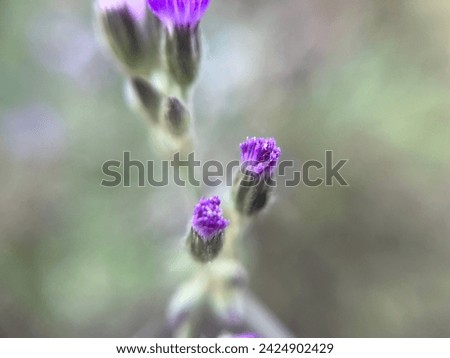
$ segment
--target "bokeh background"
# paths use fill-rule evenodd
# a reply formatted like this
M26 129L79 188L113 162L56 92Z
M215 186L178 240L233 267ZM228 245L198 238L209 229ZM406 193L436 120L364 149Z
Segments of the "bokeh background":
M450 337L450 2L446 0L214 0L202 26L207 48L195 98L198 157L228 161L239 157L238 144L247 136L276 136L285 158L301 163L309 159L323 160L326 150L334 150L335 158L351 160L342 172L351 186L278 188L270 210L258 218L248 238L247 264L251 273L251 287L261 300L297 337ZM130 111L123 100L123 77L99 46L94 32L92 2L73 0L0 1L0 337L133 337L144 325L157 326L164 320L164 308L181 275L173 259L195 203L181 188L101 188L101 165L108 159L121 159L123 151L131 151L133 159L152 160L145 123Z

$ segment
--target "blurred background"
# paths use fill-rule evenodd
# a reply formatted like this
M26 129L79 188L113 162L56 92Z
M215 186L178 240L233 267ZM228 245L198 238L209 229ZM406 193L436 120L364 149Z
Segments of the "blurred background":
M336 159L350 159L342 173L351 186L278 188L271 210L257 219L248 238L247 264L251 273L251 287L264 303L297 337L450 337L450 2L446 0L214 0L203 23L206 51L195 100L199 158L229 161L239 157L238 144L247 136L274 136L283 150L283 158L302 163L309 159L323 160L326 150L333 150ZM121 159L123 151L131 151L133 159L149 160L153 158L145 124L130 111L123 100L123 77L97 44L91 1L66 0L0 1L0 337L129 337L148 324L158 326L164 319L164 310L181 274L172 259L189 220L195 201L185 196L182 188L103 188L101 166L107 159Z

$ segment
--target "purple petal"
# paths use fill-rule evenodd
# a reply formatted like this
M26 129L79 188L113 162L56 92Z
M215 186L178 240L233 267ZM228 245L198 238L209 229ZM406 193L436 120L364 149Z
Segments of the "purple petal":
M196 26L204 15L209 5L209 0L148 0L148 4L156 16L170 28L177 26L188 26L192 27Z
M245 166L246 169L258 175L271 175L276 167L282 150L277 146L274 138L259 138L253 137L248 139L240 145L241 151L241 164Z

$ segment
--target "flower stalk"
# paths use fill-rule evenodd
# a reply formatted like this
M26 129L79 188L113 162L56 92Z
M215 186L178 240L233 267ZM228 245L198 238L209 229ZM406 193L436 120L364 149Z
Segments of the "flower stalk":
M97 18L106 44L126 78L130 103L145 121L149 129L151 141L164 157L178 153L185 157L195 149L192 139L192 109L188 106L190 94L200 72L202 52L202 41L200 23L210 4L210 0L97 0L96 7ZM202 198L195 207L190 227L185 239L187 249L192 259L193 275L181 285L172 298L167 311L167 322L175 337L196 337L202 334L201 327L205 316L214 316L226 330L240 327L246 319L246 312L251 305L262 327L266 324L276 326L271 316L251 300L248 291L248 273L241 263L242 241L253 218L267 206L274 184L274 173L281 151L273 138L249 138L241 144L241 171L235 180L230 197L222 204L220 197ZM196 190L192 187L189 193L198 199Z

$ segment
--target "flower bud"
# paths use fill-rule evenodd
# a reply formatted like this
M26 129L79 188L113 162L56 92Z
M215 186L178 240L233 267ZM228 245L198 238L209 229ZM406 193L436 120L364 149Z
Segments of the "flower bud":
M186 28L182 27L176 28L172 34L168 34L166 42L166 52L168 68L170 72L171 76L180 87L184 89L189 88L195 81L198 75L201 57L201 51L200 30L198 26L194 28Z
M238 212L249 216L257 213L263 209L266 205L271 191L274 186L273 173L277 165L281 152L280 148L276 146L276 141L272 138L248 138L245 142L241 144L241 172L236 179L233 190L235 206Z
M208 199L202 198L195 208L192 222L192 226L187 241L191 254L194 259L203 263L209 262L218 256L223 246L224 234L226 228L229 224L229 221L223 218L220 206L221 202L218 197L213 197Z
M188 239L191 255L198 261L204 263L209 262L216 258L222 249L223 247L223 240L224 236L223 233L214 236L209 240L205 240L192 229Z
M139 77L135 77L130 79L130 87L132 94L133 98L132 98L138 108L151 122L156 123L159 121L160 113L164 96L150 83L144 79Z
M173 135L177 137L182 137L189 131L190 113L181 101L174 97L167 97L164 110L164 118L165 124L169 132Z
M167 29L166 50L167 64L172 77L184 90L193 84L198 75L201 56L201 45L199 24L209 5L209 0L148 0L150 7L156 16L163 22Z
M97 0L96 7L99 22L108 46L115 56L115 57L128 73L132 75L141 75L148 76L154 67L159 66L160 52L162 37L161 26L160 22L152 13L147 10L146 0Z

